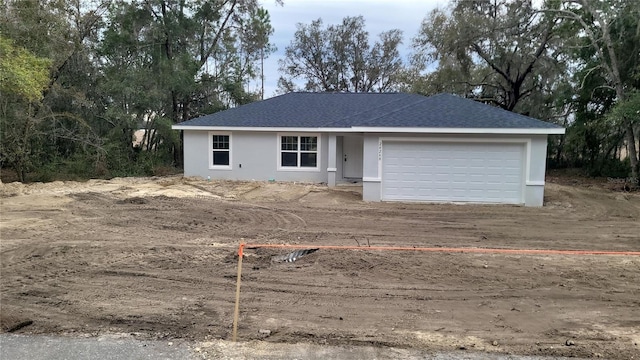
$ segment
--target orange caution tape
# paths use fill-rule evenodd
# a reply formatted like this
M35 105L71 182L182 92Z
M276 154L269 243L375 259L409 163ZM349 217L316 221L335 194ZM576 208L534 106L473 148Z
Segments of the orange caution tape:
M240 258L244 257L243 256L243 250L245 246L244 242L239 245L238 256Z
M241 257L244 246L249 249L262 248L312 248L323 249L346 250L365 250L388 251L411 251L434 252L459 253L485 253L508 254L522 254L533 255L537 254L544 255L611 255L640 256L640 251L612 251L590 250L574 250L512 249L488 248L466 248L428 247L408 247L358 246L309 245L271 244L240 244L239 255Z

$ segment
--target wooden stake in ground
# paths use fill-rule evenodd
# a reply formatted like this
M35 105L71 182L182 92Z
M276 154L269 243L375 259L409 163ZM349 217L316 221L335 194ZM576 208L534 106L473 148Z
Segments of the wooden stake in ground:
M244 244L240 244L238 252L238 267L237 276L236 293L235 304L233 325L232 336L232 341L235 342L237 341L237 330L239 314L240 289L241 283L242 264L243 256L243 252Z

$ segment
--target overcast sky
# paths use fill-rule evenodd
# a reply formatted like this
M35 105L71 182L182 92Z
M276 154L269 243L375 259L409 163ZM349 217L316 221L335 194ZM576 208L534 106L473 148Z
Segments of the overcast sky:
M369 33L370 41L377 40L380 33L392 29L399 29L403 31L404 43L401 49L402 56L407 56L411 39L416 35L422 20L431 10L437 7L444 8L447 4L448 0L284 0L284 6L276 5L275 0L262 0L263 6L269 11L274 32L271 41L279 49L265 61L265 98L274 96L279 76L278 69L278 60L283 57L284 51L291 41L295 32L297 23L308 24L317 19L322 18L324 26L340 23L344 17L362 15L365 20L366 29ZM259 89L259 81L254 85Z

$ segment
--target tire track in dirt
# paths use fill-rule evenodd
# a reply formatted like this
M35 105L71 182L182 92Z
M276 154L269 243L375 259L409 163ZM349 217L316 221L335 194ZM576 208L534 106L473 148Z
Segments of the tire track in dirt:
M221 231L232 236L241 237L258 238L259 233L263 234L272 231L293 231L307 226L305 220L291 212L259 205L245 204L226 200L182 198L178 200L167 198L156 198L153 203L168 203L163 206L132 206L136 211L147 212L156 218L148 226L160 226L164 229L182 232L209 232L219 234ZM159 211L187 209L196 202L202 211L185 211L184 215L178 217L157 215ZM182 206L176 207L176 202ZM261 232L257 233L258 228Z

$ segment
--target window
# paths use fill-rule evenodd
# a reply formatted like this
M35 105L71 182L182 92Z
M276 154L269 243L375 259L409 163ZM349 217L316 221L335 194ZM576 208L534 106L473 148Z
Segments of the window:
M210 155L211 153L210 162L210 168L231 169L231 134L210 133Z
M293 169L319 169L318 158L318 136L296 136L286 135L279 137L280 148L279 149L279 162L280 168Z

